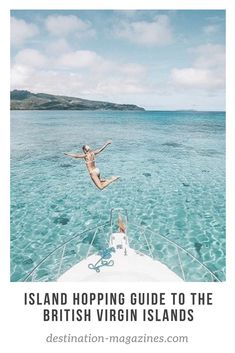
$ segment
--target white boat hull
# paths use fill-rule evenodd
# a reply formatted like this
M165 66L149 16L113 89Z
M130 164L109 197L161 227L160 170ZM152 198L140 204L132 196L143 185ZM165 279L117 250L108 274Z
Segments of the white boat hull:
M113 233L110 238L110 244L116 251L112 253L112 257L108 261L113 260L113 266L103 266L99 267L97 272L95 268L89 268L90 264L94 265L100 260L100 254L95 254L90 256L83 260L60 276L57 281L62 282L133 282L137 281L146 282L162 282L164 281L175 282L183 281L179 276L172 271L165 265L158 261L154 260L150 257L143 254L129 247L127 236L122 233Z

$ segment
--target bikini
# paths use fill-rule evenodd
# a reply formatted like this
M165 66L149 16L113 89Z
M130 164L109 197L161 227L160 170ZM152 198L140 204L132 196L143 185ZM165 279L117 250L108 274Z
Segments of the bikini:
M91 175L95 173L98 177L100 175L100 171L99 168L96 167L91 170L88 169L90 174ZM85 160L86 165L90 164L91 163L95 162L95 159L88 161Z
M95 168L90 171L90 175L95 174L98 176L100 175L100 171L99 168L95 167L97 168Z

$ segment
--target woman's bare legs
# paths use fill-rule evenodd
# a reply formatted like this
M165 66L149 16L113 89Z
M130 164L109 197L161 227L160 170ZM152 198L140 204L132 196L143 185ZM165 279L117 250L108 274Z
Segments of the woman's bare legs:
M125 233L126 231L126 227L122 219L120 213L118 216L118 224L119 230L121 233Z
M102 182L100 179L97 175L96 173L91 173L93 174L90 174L92 180L97 187L101 190L102 190L110 184L119 178L118 176L114 176L110 179L104 180L102 178Z

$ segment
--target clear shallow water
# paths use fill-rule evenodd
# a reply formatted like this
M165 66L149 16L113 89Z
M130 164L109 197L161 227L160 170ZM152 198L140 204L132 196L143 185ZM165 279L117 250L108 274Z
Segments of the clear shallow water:
M109 212L112 207L123 207L127 209L130 221L136 224L149 227L156 232L166 236L191 252L217 274L221 280L225 280L225 114L212 112L129 112L29 111L16 111L11 114L11 281L20 281L49 252L75 234L109 219ZM63 155L64 151L80 151L81 146L86 143L95 148L100 147L107 139L112 139L113 143L97 157L97 164L103 176L120 175L122 178L101 192L94 186L89 177L83 161L68 158ZM157 251L164 253L157 239L151 236L151 247ZM102 239L94 245L99 250ZM171 261L168 251L165 256Z

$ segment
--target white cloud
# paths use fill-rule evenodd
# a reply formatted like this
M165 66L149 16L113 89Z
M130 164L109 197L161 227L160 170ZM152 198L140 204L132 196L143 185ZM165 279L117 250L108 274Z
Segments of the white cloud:
M62 36L60 37L66 36L70 34L75 34L80 37L81 36L90 36L95 34L95 30L93 29L91 24L90 22L81 20L78 16L72 15L51 15L46 18L45 23L46 28L49 32L51 34L55 36Z
M78 97L86 97L92 99L102 96L103 99L110 100L113 95L119 95L128 99L125 95L128 94L138 94L146 92L146 88L143 84L141 79L115 75L114 76L108 75L104 77L94 76L90 74L82 72L72 72L47 70L38 70L34 68L30 68L20 65L14 65L12 69L11 78L11 89L27 89L34 92L42 92L56 94L68 95Z
M146 83L146 68L142 65L134 63L125 63L121 64L117 62L108 60L93 51L83 50L74 51L74 52L63 53L56 58L56 55L50 55L46 57L37 50L29 49L25 49L18 52L13 61L11 76L11 89L28 89L34 92L44 92L77 96L86 96L92 99L96 96L105 99L110 100L113 95L117 94L124 97L127 94L135 94L147 92L148 88Z
M15 57L14 59L14 63L18 65L24 66L30 68L39 68L44 67L47 63L47 58L37 50L35 49L24 49L20 51L19 51Z
M127 64L119 65L119 69L120 73L127 76L127 77L131 77L138 78L138 79L145 76L146 74L146 69L143 65L132 63Z
M202 45L196 48L191 50L196 56L196 58L194 64L195 67L210 68L214 68L219 67L224 68L225 64L225 48L223 45L213 44L205 44L207 45Z
M60 55L64 53L72 51L70 46L66 40L67 39L62 38L60 39L56 39L58 40L51 41L45 45L45 48L48 54L49 53L51 55Z
M38 28L35 24L31 23L28 23L22 19L18 19L14 17L11 17L11 45L14 46L19 46L23 45L26 40L32 38L38 34L39 32Z
M212 25L208 25L204 27L203 28L203 32L207 35L209 35L217 33L219 29L219 26L218 25L210 24Z
M97 80L107 76L114 78L114 77L142 79L146 74L146 68L142 65L134 63L120 63L108 60L93 51L83 50L77 50L79 51L69 52L64 54L58 57L58 59L54 61L54 66L61 69L72 69L79 70L84 69L92 71L92 77Z
M116 94L120 95L131 94L138 94L146 92L146 88L138 79L134 80L135 79L121 78L115 78L109 77L98 83L97 87L96 88L97 93L101 94L105 94L107 96L110 94Z
M35 77L33 76L34 72L34 69L28 67L20 64L15 64L11 69L11 85L12 89L29 89L26 87L28 87L30 79L30 77ZM33 81L32 79L31 82Z
M225 50L224 46L220 45L210 44L206 44L190 50L190 52L194 54L195 58L192 67L182 68L181 69L177 68L172 69L171 74L171 81L176 87L180 87L184 89L190 88L195 89L203 89L208 91L220 89L224 89L225 85Z
M11 89L26 89L38 93L46 93L66 95L75 96L79 96L81 94L84 87L83 80L81 75L55 71L51 70L38 70L34 68L29 68L22 66L18 65L14 65L12 69L11 80Z
M168 15L160 15L155 17L153 21L140 21L132 22L122 21L115 30L115 32L118 37L127 39L132 42L143 45L150 46L164 45L168 44L172 42L172 32Z
M98 66L102 62L102 58L95 53L95 52L87 50L79 50L77 51L64 54L59 58L58 57L57 65L64 67L71 68L90 68L94 66Z
M185 68L181 69L173 69L172 72L172 78L174 82L175 83L183 87L188 88L211 89L222 88L224 84L224 82L223 78L219 76L214 74L214 72L207 69L191 68Z

